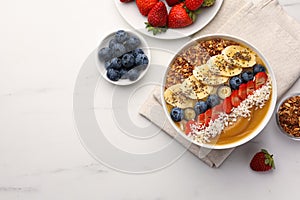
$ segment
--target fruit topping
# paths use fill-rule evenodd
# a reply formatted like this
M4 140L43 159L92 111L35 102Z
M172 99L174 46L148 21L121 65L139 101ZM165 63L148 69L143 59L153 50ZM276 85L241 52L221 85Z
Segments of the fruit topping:
M230 96L231 94L231 89L230 87L226 85L221 85L223 86L219 86L217 90L217 92L218 96L222 99L224 99Z
M258 89L264 85L267 81L268 77L266 73L264 72L258 72L255 76L254 82L255 84L255 89Z
M196 113L194 109L192 108L188 108L184 109L184 119L188 121L196 118Z
M265 72L266 71L265 67L259 64L257 64L253 66L253 71L254 75L255 75L260 72Z
M240 85L238 91L238 97L242 100L246 99L247 95L247 85L248 84L244 83Z
M180 122L184 117L184 113L182 109L177 107L174 107L171 111L170 115L172 120L175 122Z
M239 45L233 45L226 47L222 52L222 54L227 62L228 62L235 66L246 68L251 67L256 64L256 57L254 53L248 49Z
M241 101L241 100L238 95L238 90L234 90L231 95L231 103L233 107L238 107L240 105Z
M208 126L211 120L212 116L212 109L208 109L205 113L205 126Z
M268 171L272 169L275 169L274 158L273 160L273 155L270 155L267 150L263 149L262 150L254 155L250 163L250 168L255 171L261 172L266 171Z
M236 77L232 77L229 82L230 86L232 89L233 90L237 90L242 83L242 79L238 76L234 76Z
M247 95L249 95L253 94L254 90L255 90L254 81L250 80L252 81L248 81L247 84Z
M192 126L194 126L198 123L194 120L190 120L186 123L185 130L185 134L188 135L192 132Z
M205 101L199 101L195 104L194 109L197 115L204 113L208 108L207 102Z
M254 76L253 71L247 70L248 71L243 71L245 72L241 73L241 77L243 82L246 83L249 81L253 80Z
M208 108L212 108L219 104L220 103L220 99L219 99L218 95L214 94L210 94L212 95L209 95L206 102L207 102Z
M228 97L223 100L223 111L227 114L231 113L232 108L231 97L231 96Z

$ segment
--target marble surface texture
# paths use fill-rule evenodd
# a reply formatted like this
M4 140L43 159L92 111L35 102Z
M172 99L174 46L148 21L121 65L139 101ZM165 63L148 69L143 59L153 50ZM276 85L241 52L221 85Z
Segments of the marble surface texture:
M110 168L96 161L86 150L81 143L75 126L73 114L73 92L77 76L84 62L97 45L104 32L120 29L132 29L118 13L112 1L88 0L55 0L49 1L27 0L1 1L0 6L0 111L0 200L37 200L70 199L74 200L85 199L153 200L182 199L263 199L283 199L287 197L297 200L300 181L300 144L279 134L273 118L260 135L250 142L237 148L219 169L210 168L190 153L186 152L171 165L155 172L138 174L125 173ZM277 170L267 174L258 174L250 170L248 164L252 154L262 147L269 149L275 156ZM289 14L300 22L300 0L280 0L280 3ZM157 41L147 38L151 45L175 45L170 41ZM104 88L96 98L101 99L109 89ZM131 145L124 145L130 152L142 147L137 146L131 149ZM299 80L290 92L300 90ZM180 39L178 43L185 41Z

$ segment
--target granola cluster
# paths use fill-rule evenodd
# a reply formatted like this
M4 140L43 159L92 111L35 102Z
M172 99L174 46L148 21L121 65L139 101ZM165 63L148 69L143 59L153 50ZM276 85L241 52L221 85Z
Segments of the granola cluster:
M284 131L292 136L296 137L300 137L300 96L293 96L284 101L280 107L278 111L278 117L280 126L281 126Z

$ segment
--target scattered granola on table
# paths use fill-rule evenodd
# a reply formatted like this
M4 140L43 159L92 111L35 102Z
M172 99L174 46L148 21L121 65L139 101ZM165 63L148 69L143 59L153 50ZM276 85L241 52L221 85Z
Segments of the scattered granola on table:
M294 96L285 100L281 105L278 111L278 120L281 127L286 133L292 136L296 137L300 137L300 96Z

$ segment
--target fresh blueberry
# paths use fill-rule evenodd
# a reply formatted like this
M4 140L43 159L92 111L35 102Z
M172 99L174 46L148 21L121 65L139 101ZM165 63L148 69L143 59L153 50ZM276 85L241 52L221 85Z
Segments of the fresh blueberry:
M265 67L259 64L255 64L253 67L253 71L254 75L255 75L260 72L265 72L266 71Z
M131 51L137 48L141 43L141 42L137 37L133 36L131 36L131 38L130 36L128 40L126 40L126 42L124 44L127 50L127 51Z
M135 62L134 56L132 54L128 53L126 55L125 53L122 57L122 63L123 67L128 68L132 68L130 67L134 66Z
M122 68L118 71L120 72L121 79L127 79L128 77L128 71L126 69Z
M142 49L138 48L136 50L135 48L132 52L132 54L135 56L133 57L137 57L138 54L144 54L144 51Z
M170 113L171 119L175 122L179 122L183 119L184 115L184 113L182 109L177 107L176 107L172 109Z
M111 49L112 51L113 56L115 57L119 57L126 53L127 52L125 46L123 44L117 43L113 45Z
M110 48L108 47L103 47L105 48L101 48L98 52L98 56L101 61L106 61L110 60L112 56L112 52Z
M136 58L135 59L135 64L136 66L143 65L147 65L149 62L148 57L144 54L138 54Z
M120 58L115 57L115 59L114 57L111 61L111 67L115 69L120 69L122 65L122 62Z
M130 70L129 70L127 74L128 78L130 81L134 81L137 80L140 74L140 71L135 68L134 68Z
M212 94L208 96L207 99L207 104L209 108L212 108L220 103L220 99L219 99L218 95L214 94Z
M195 111L197 115L198 115L205 112L208 108L208 106L206 102L204 101L199 101L195 104L194 109Z
M110 61L106 61L105 64L105 69L111 68L111 61L109 60Z
M234 77L232 77L229 82L230 86L233 90L237 90L242 83L242 79L240 77L236 76Z
M123 30L118 30L115 34L115 38L118 43L122 43L126 41L128 38L128 33Z
M254 76L253 71L244 71L241 75L242 81L245 83L251 80L253 80Z
M117 43L118 43L116 39L117 38L112 38L109 42L109 48L113 48L113 46Z
M120 72L117 70L112 68L108 68L107 70L107 74L106 74L108 78L112 81L118 81L120 78Z

